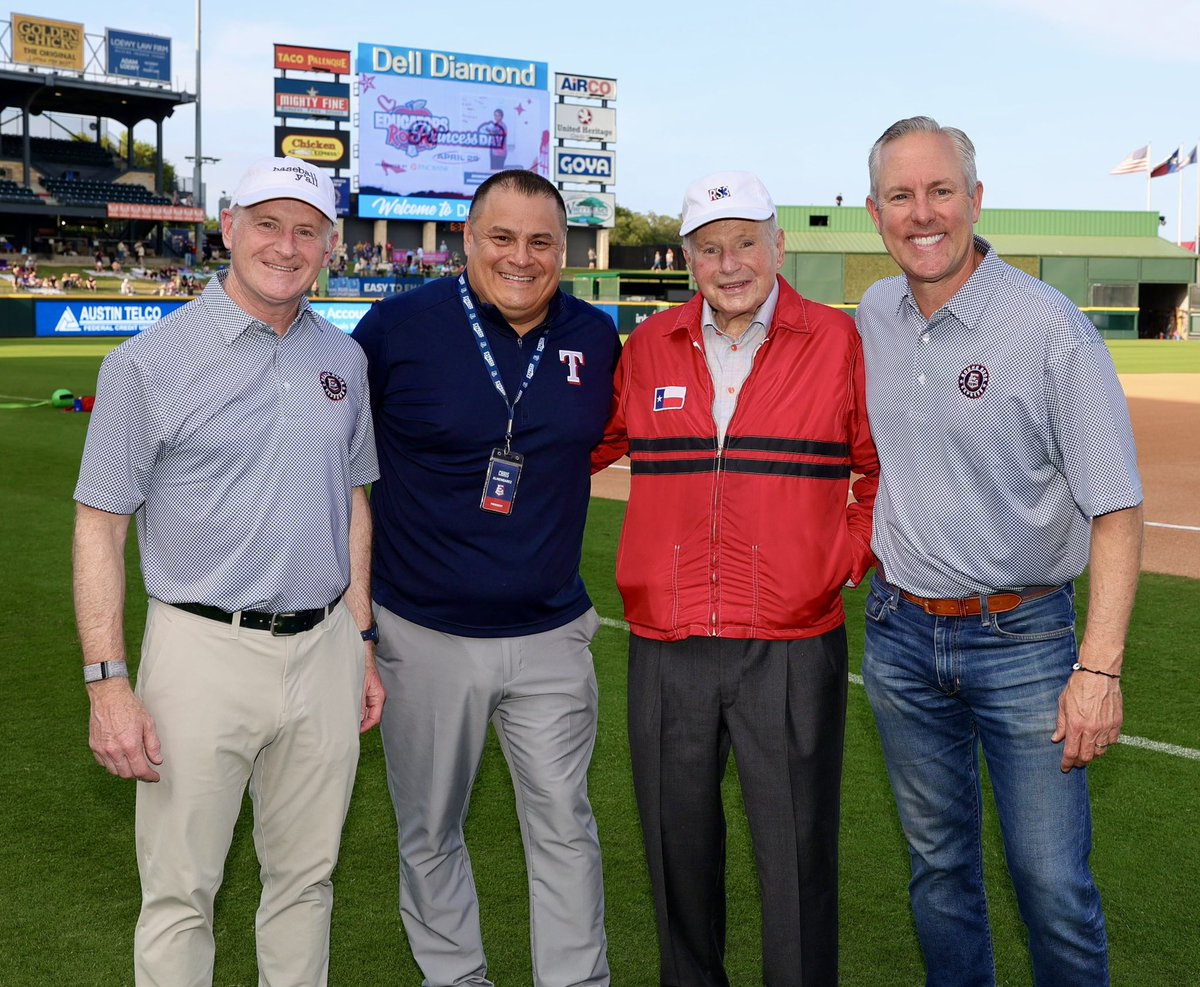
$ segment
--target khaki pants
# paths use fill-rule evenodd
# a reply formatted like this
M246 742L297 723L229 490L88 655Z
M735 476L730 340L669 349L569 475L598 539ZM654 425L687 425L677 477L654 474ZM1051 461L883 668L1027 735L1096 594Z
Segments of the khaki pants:
M364 651L357 628L344 603L311 631L286 637L227 625L151 600L136 690L154 718L162 745L161 782L137 784L136 847L144 901L135 934L135 970L137 987L206 987L212 983L214 948L212 925L213 904L247 783L254 806L254 836L263 887L256 924L260 986L303 987L326 984L333 872L356 769Z

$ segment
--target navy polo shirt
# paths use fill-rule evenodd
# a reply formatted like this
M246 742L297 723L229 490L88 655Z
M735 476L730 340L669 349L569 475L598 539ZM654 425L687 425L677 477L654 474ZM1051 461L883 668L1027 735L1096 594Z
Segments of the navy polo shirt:
M468 637L522 636L558 628L579 616L591 605L579 573L582 539L590 493L590 451L600 441L609 411L620 343L611 319L591 305L560 292L553 297L545 325L520 337L492 307L473 298L510 400L516 396L540 334L546 332L546 346L538 368L516 408L512 449L526 457L511 515L500 515L479 508L491 452L504 444L508 408L492 382L464 312L456 278L446 278L375 304L352 334L366 352L382 478L371 488L374 522L373 595L380 604L405 619L436 630Z

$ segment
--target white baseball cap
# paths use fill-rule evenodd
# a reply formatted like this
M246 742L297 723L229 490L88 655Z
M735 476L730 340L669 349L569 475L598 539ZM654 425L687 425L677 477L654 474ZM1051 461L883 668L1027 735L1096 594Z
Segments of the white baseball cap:
M236 206L249 206L280 198L296 199L311 205L332 221L336 221L336 194L331 180L325 171L300 159L288 157L263 158L251 165L240 181L230 202Z
M775 206L766 188L754 174L742 171L720 171L707 176L691 184L686 191L683 205L680 235L685 236L705 224L722 219L742 219L760 221L769 219L776 214Z

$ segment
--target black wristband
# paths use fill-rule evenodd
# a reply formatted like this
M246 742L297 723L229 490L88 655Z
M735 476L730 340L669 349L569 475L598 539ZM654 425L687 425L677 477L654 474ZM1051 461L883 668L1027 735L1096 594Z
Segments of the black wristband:
M1120 679L1121 675L1098 670L1091 669L1084 666L1081 663L1077 662L1072 665L1072 671L1082 671L1116 680Z

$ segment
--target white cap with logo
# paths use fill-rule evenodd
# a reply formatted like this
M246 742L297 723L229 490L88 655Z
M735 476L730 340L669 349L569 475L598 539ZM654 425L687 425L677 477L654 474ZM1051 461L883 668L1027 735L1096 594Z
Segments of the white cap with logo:
M705 224L722 219L739 219L763 221L776 215L775 206L766 188L754 174L742 171L720 171L707 176L691 184L686 191L683 205L680 235L685 236Z
M302 201L314 207L331 221L336 221L336 195L332 181L325 171L300 159L287 157L261 159L250 166L240 181L231 200L233 206L251 206L273 199L284 198Z

